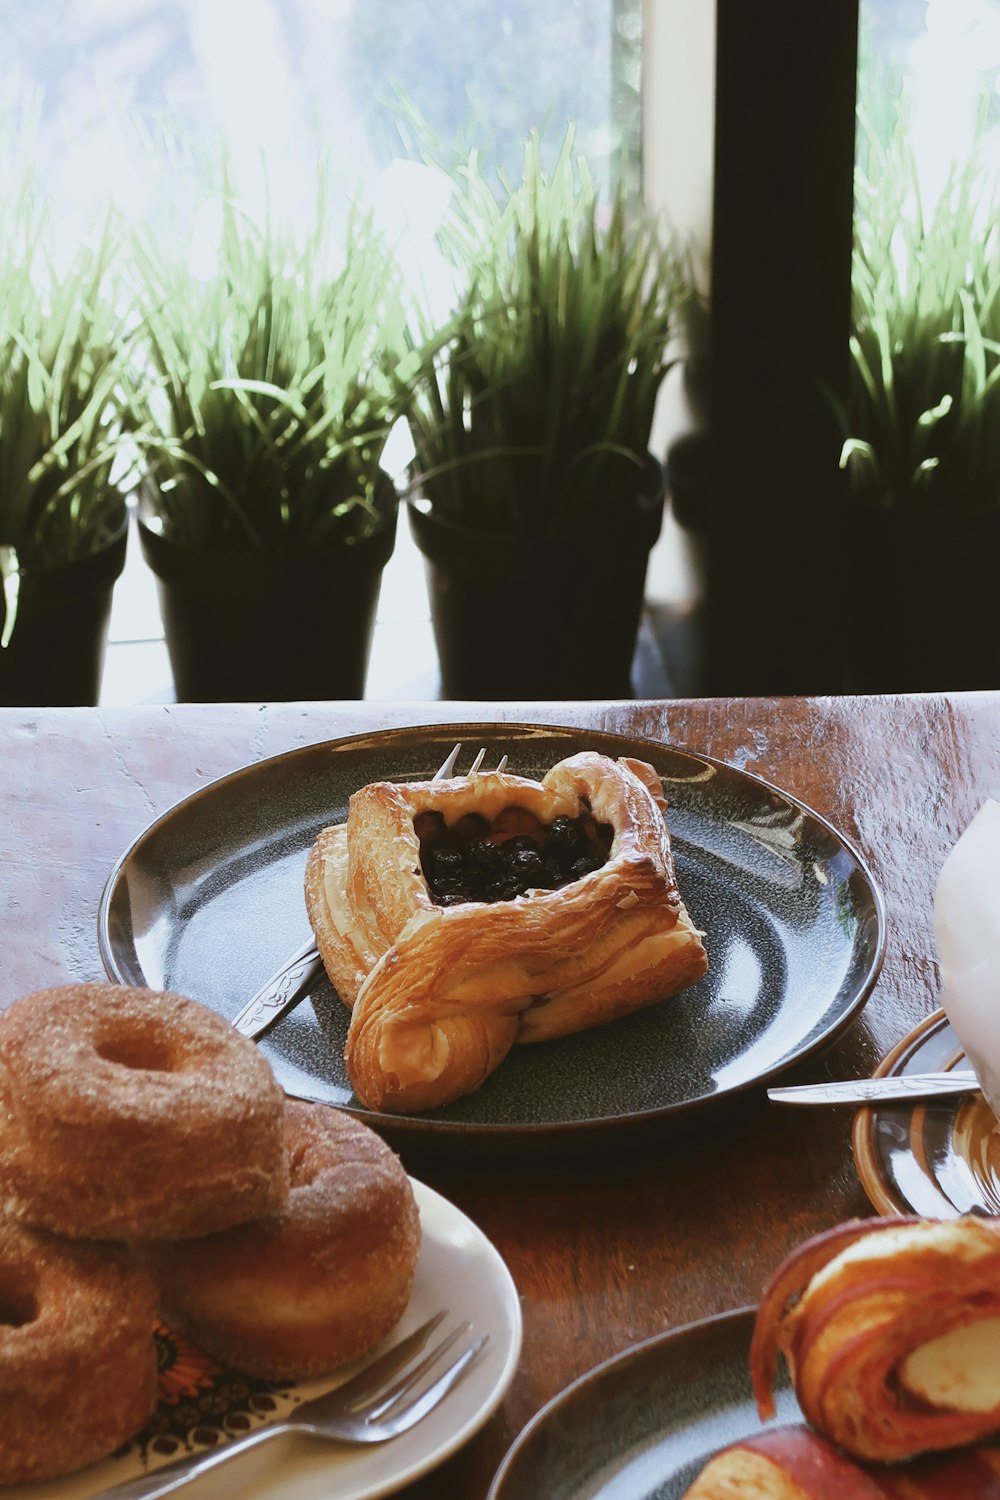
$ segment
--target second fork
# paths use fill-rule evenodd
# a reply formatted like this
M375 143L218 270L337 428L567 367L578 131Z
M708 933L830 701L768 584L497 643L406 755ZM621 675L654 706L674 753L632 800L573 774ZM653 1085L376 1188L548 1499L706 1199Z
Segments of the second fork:
M420 1358L429 1339L447 1315L443 1310L367 1365L354 1378L325 1394L299 1404L284 1420L256 1428L221 1446L179 1460L103 1491L100 1500L151 1500L174 1492L243 1451L293 1431L329 1441L368 1444L386 1442L415 1426L447 1396L476 1360L490 1337L486 1334L442 1364L452 1349L472 1331L469 1322L462 1322Z

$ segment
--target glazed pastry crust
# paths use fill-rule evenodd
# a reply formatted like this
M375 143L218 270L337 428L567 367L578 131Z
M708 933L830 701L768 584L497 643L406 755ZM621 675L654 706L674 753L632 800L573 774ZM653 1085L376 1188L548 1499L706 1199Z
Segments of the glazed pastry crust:
M322 831L311 852L306 870L306 903L327 973L352 1014L345 1054L349 1079L363 1104L385 1111L423 1110L442 1105L478 1087L506 1056L514 1042L543 1041L595 1026L669 996L697 980L707 969L706 953L677 888L660 784L651 766L584 752L558 763L540 783L494 771L438 782L370 784L351 797L347 824ZM492 903L469 901L445 908L434 904L423 876L415 820L422 812L440 812L449 827L471 812L490 822L511 805L525 808L543 824L588 813L613 831L606 864L566 886Z
M686 1492L682 1500L889 1500L889 1491L822 1437L802 1426L772 1428L730 1444L712 1458Z
M774 1379L779 1354L784 1357L802 1412L816 1430L859 1459L889 1462L974 1443L1000 1431L1000 1410L995 1354L996 1327L1000 1320L1000 1218L964 1218L943 1222L908 1217L851 1221L805 1242L776 1271L758 1307L751 1353L751 1372L760 1415L766 1419L774 1413ZM981 1324L990 1349L975 1342L976 1324Z

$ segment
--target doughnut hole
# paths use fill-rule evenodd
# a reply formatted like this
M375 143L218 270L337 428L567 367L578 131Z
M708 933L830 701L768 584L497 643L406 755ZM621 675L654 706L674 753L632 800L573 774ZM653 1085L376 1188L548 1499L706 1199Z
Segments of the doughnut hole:
M33 1288L16 1278L0 1274L0 1327L13 1329L26 1327L35 1321L39 1314L39 1306L37 1296Z
M109 1035L96 1039L95 1051L102 1060L129 1070L167 1073L177 1071L181 1063L176 1048L163 1027L139 1027L122 1034Z
M312 1146L311 1142L300 1140L290 1146L289 1155L290 1190L300 1190L311 1186L317 1179L324 1167L324 1162Z

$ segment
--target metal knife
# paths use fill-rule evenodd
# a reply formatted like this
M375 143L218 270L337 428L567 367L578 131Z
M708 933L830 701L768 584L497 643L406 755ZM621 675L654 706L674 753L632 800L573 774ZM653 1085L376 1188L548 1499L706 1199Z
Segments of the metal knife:
M908 1101L974 1092L980 1087L973 1070L957 1068L951 1071L884 1076L872 1078L780 1087L768 1089L768 1098L774 1102L805 1105L869 1104L881 1102Z
M276 971L243 1007L233 1020L232 1025L245 1036L253 1040L301 999L323 967L314 938L310 939Z

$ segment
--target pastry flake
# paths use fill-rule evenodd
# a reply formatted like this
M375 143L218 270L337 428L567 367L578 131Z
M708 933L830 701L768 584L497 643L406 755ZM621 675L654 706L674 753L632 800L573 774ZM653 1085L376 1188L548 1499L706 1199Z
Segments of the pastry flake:
M652 766L584 751L555 765L540 782L490 770L450 780L369 784L351 797L347 823L322 830L306 863L306 904L330 981L352 1012L345 1053L348 1076L359 1099L372 1109L403 1113L435 1108L477 1088L503 1060L514 1043L548 1040L609 1021L676 993L707 971L707 955L677 889L661 785Z

